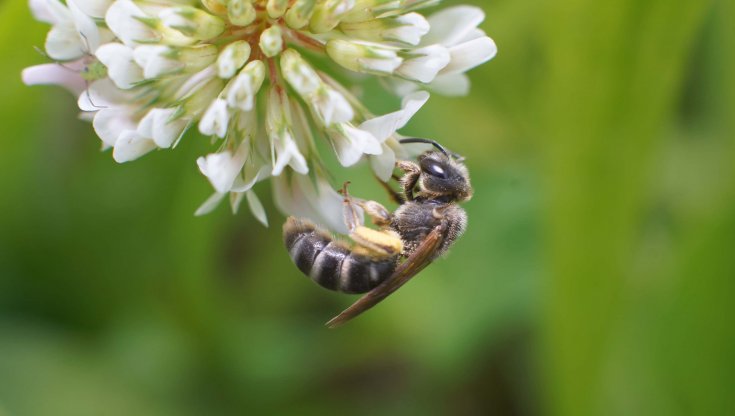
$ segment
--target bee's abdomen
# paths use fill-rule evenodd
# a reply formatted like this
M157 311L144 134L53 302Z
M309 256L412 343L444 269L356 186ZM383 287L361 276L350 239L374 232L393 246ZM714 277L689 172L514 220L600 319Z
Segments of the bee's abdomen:
M311 223L290 217L284 226L284 239L286 247L292 260L303 273L320 285L328 289L348 293L363 293L371 290L390 276L396 268L397 257L383 260L376 260L369 257L356 254L342 243L334 241L329 235Z

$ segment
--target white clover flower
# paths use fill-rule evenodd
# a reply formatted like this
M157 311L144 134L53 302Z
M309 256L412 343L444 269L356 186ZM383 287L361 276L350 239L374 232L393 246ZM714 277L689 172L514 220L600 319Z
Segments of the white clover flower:
M36 18L51 25L45 46L47 56L56 62L25 69L22 77L27 84L58 84L77 94L79 106L117 162L132 161L153 150L175 147L191 127L212 138L213 152L196 160L199 168L216 191L196 213L207 213L228 195L234 212L245 199L258 220L268 223L263 207L252 189L256 183L272 177L277 206L284 212L312 218L341 231L341 198L327 179L315 141L327 141L341 165L350 167L367 158L377 176L386 182L390 177L397 157L406 157L397 133L430 97L424 89L455 95L466 93L469 85L464 72L494 57L495 43L476 27L485 17L479 8L466 6L452 7L425 18L420 11L439 2L433 0L30 0L30 8ZM348 71L378 76L403 99L402 110L375 117L346 87L311 63L315 55L332 61Z

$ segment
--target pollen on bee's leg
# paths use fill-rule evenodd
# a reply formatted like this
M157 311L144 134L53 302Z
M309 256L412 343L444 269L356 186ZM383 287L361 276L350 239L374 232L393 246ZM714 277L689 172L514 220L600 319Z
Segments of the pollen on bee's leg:
M357 245L354 250L357 253L378 259L394 257L400 254L403 250L403 242L399 235L393 231L388 230L382 231L375 230L362 226L358 226L349 236Z

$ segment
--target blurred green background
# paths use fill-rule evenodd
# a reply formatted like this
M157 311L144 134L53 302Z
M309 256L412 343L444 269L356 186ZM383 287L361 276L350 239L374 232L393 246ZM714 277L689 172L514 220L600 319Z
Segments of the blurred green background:
M270 214L271 228L261 227L246 210L233 217L224 206L204 218L194 218L193 211L210 193L210 186L196 168L196 157L208 151L207 140L192 133L176 150L153 153L134 163L119 165L100 146L89 125L76 119L75 100L59 88L22 86L20 69L45 61L32 47L42 45L47 27L32 20L24 0L0 1L0 118L0 415L151 415L254 414L463 415L735 415L735 329L732 298L735 294L735 10L733 1L582 0L473 2L488 12L484 27L501 49L496 60L472 72L472 95L458 100L434 96L403 133L434 137L467 157L476 195L468 205L470 228L451 253L367 315L336 331L321 325L354 299L319 289L293 268L281 243L280 224L266 183L258 188ZM398 101L376 94L365 98L377 113L395 108ZM353 191L376 192L371 179L338 174L335 181L354 180Z

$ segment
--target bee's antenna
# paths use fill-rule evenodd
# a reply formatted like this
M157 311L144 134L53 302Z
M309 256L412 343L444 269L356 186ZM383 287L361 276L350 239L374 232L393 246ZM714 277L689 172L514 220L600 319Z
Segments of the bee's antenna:
M447 151L444 147L434 140L423 138L405 138L400 140L399 139L399 143L404 144L418 143L429 144L433 145L435 147L442 153L446 156L455 158L458 162L464 161L464 157L455 153Z
M402 144L406 144L417 143L430 144L437 148L441 152L446 156L450 156L449 155L445 148L435 141L430 139L420 138L405 138L398 141Z

